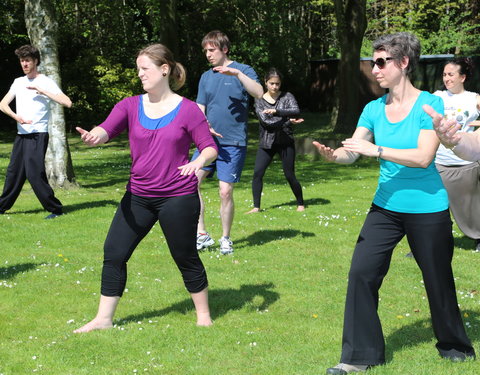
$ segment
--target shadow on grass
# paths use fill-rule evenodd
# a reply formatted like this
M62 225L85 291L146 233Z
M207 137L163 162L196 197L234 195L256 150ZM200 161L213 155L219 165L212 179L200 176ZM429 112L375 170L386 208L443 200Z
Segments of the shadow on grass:
M215 289L209 290L209 300L212 319L218 318L224 315L230 311L234 311L242 309L243 307L251 305L252 311L265 310L271 305L279 299L279 293L272 291L275 286L271 283L266 283L255 285L241 285L239 289ZM155 310L140 314L130 315L118 321L121 325L167 315L173 312L186 314L194 310L193 301L189 298L163 309ZM257 297L263 300L259 303L256 302Z
M309 237L313 237L316 235L311 232L303 232L298 230L292 229L287 229L283 230L264 230L258 231L244 238L235 241L235 248L240 248L253 246L257 245L261 245L266 243L279 240L279 239L292 238L299 236L302 236L302 238Z
M308 208L309 206L322 205L330 204L331 202L330 200L319 198L312 198L310 199L305 199L304 201L304 205ZM284 206L297 206L297 202L296 200L292 200L289 202L287 202L270 206L269 208L278 208Z
M113 200L101 200L97 201L86 202L64 206L63 209L65 214L71 213L75 211L99 207L112 206L118 206L119 201ZM20 211L8 212L9 215L18 214L29 214L34 213L45 212L45 209L37 209L33 210L28 210Z
M41 264L31 263L24 263L22 264L17 264L5 267L0 267L0 279L2 280L6 280L14 278L17 274L29 271L34 269Z
M386 339L386 361L387 363L393 360L394 352L402 350L402 348L415 346L421 343L430 342L435 339L432 325L430 319L424 319L402 327L391 334ZM461 311L463 316L468 316L468 318L463 318L464 322L469 321L471 326L476 327L480 324L480 314L478 311L466 310ZM480 330L477 328L472 329L467 329L467 334L472 342L478 341L480 338Z
M475 240L472 239L466 236L462 236L464 237L454 239L454 244L455 248L458 248L464 250L475 250L476 245Z
M120 178L111 178L111 179L100 182L94 183L86 183L88 184L82 183L81 186L83 188L99 188L108 187L114 185L119 184L123 182L126 185L128 181L128 178L122 177Z

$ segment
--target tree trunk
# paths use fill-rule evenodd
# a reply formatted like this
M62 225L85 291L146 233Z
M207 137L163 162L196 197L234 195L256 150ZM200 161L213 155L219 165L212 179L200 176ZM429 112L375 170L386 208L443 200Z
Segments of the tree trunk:
M355 128L361 111L359 97L360 73L360 53L364 34L367 26L366 11L366 0L334 0L337 23L337 35L340 45L341 54L336 85L336 104L332 114L332 121L335 125L334 132L336 133L351 134Z
M156 30L155 30L159 37L159 41L170 49L174 55L175 58L178 62L179 56L179 42L177 26L177 0L164 0L158 10L159 14L160 22L153 22L154 25L156 25ZM154 5L158 7L158 4Z
M57 45L57 34L58 26L55 17L53 4L51 0L25 0L25 21L29 37L32 44L40 50L41 56L41 63L39 67L40 71L51 78L61 87L61 80L59 72L58 50ZM49 124L49 133L50 139L48 148L45 159L45 163L48 180L52 187L61 187L67 188L72 186L76 186L75 177L70 152L67 140L63 106L51 101L51 114Z

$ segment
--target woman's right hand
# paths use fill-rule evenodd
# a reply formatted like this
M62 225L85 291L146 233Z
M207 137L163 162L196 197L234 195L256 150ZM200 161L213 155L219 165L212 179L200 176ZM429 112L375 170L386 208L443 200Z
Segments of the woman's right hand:
M326 160L331 162L335 162L337 158L338 157L333 154L335 150L316 141L311 142L317 149L320 155L326 159Z
M108 136L105 130L97 127L95 128L91 131L90 132L80 127L76 127L76 130L80 133L82 141L86 144L90 146L96 146L104 143L108 140ZM101 130L94 131L97 129L101 129Z

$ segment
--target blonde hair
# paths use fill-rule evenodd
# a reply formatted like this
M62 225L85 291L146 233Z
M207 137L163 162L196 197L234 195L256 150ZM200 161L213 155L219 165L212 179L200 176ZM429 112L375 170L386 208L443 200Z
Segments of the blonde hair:
M169 82L171 89L175 91L181 88L185 84L186 78L186 73L185 69L181 63L175 61L172 53L167 47L160 43L156 43L148 46L142 49L138 52L137 57L144 55L150 58L154 64L160 67L166 63L169 67Z

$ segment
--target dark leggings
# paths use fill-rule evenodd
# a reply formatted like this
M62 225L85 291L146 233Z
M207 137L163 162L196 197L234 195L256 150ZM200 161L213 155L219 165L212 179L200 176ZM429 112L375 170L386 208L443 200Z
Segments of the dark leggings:
M474 356L474 350L466 334L458 306L451 264L453 252L452 224L448 210L434 213L416 214L397 213L372 205L357 241L349 273L344 322L342 353L341 362L352 364L376 365L385 363L385 347L381 324L377 311L379 299L379 289L388 271L393 250L400 240L406 235L411 250L422 274L430 308L433 330L437 340L436 347L442 357L448 357L460 355Z
M183 196L160 198L150 198L137 196L127 192L122 199L113 220L104 245L104 261L102 275L101 293L105 296L122 296L127 281L127 263L136 247L151 229L157 220L159 222L172 256L182 275L186 289L191 293L198 293L207 287L208 283L205 269L196 250L196 231L198 223L200 205L198 193Z
M256 156L252 186L253 199L254 207L260 208L261 196L263 188L263 177L267 168L270 164L276 152L280 155L282 162L282 166L284 174L297 201L297 205L304 205L302 188L295 175L295 148L293 144L291 145L273 145L271 149L258 148Z

